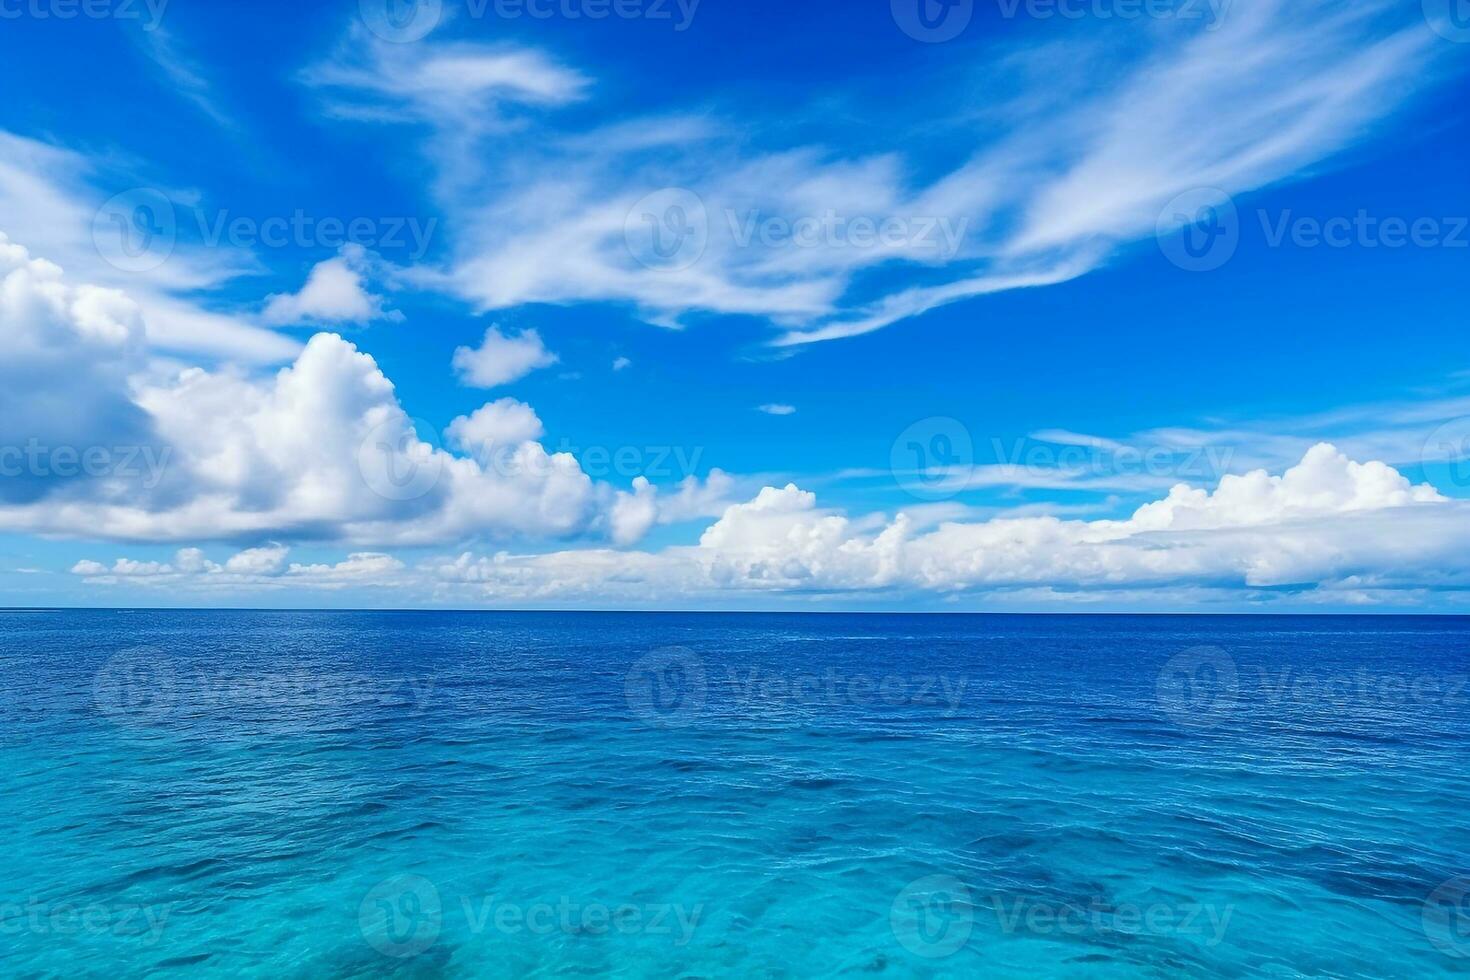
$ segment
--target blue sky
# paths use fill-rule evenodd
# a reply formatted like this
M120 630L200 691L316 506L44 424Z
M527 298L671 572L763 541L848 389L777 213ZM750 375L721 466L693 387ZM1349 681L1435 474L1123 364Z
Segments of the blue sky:
M11 350L0 400L0 586L5 604L1373 611L1463 611L1470 537L1470 343L1466 329L1470 131L1464 92L1470 21L1459 5L996 0L786 4L627 0L292 4L0 1L0 79L17 97L0 104L0 325Z

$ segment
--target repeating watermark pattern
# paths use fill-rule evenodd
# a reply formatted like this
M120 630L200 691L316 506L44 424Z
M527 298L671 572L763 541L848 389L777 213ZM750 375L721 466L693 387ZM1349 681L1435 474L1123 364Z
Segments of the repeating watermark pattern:
M50 937L107 936L137 940L144 946L154 946L162 939L173 909L173 903L150 905L60 901L49 902L30 897L24 901L0 901L0 935L7 936L29 935Z
M176 247L178 230L176 213L172 201L161 192L150 188L136 188L115 195L103 204L94 215L92 230L94 247L103 259L121 271L136 273L151 271L166 262Z
M1228 446L1204 444L1184 445L1178 440L1132 444L1047 431L1016 439L990 438L988 448L994 463L982 468L976 461L976 443L969 428L959 420L944 415L922 419L906 427L891 443L889 466L895 482L912 496L931 501L946 499L976 487L1008 484L1099 488L1137 481L1213 483L1231 472L1236 450Z
M554 901L519 902L500 895L465 895L446 905L436 884L421 875L407 874L387 879L374 886L362 899L358 912L360 932L369 946L386 957L405 960L425 953L439 941L449 915L462 916L465 931L471 936L649 936L661 938L682 949L692 940L704 912L703 902L688 906L681 903L609 903L562 896Z
M1234 256L1240 242L1240 223L1238 211L1231 196L1217 188L1199 188L1179 194L1164 206L1157 221L1156 236L1161 251L1175 265L1187 271L1202 272L1220 268Z
M654 651L638 659L627 672L624 684L625 700L635 716L652 725L668 728L684 727L693 723L704 709L709 693L709 683L703 660L697 653L685 647L672 647Z
M636 20L668 23L676 33L682 33L691 27L702 0L466 0L466 9L471 18L484 17L489 12L499 19L514 20L525 18L544 21L553 19L598 21L607 19Z
M1017 934L1079 936L1126 936L1193 937L1206 947L1215 947L1224 942L1235 908L1233 904L1219 905L1195 902L1130 903L1097 898L1082 902L1053 902L1025 896L995 894L988 897L987 905L993 910L1002 932L1008 935Z
M363 673L296 670L273 672L232 671L228 672L181 671L161 651L151 647L136 647L118 652L94 675L93 702L103 715L122 725L159 725L187 713L192 716L201 713L230 717L246 711L254 718L270 712L288 712L293 719L309 721L313 714L335 713L347 706L376 705L421 712L427 709L435 688L432 677L400 677Z
M969 678L938 674L918 674L914 675L849 673L830 667L820 672L772 672L757 668L727 669L720 680L736 704L749 713L791 707L818 707L822 708L927 706L939 708L943 717L953 717L961 708L969 683Z
M969 487L975 468L974 443L969 429L959 420L944 415L919 420L906 427L893 441L890 451L890 470L899 486L912 495L920 499L935 501L952 497Z
M965 883L950 875L936 874L914 880L899 891L891 904L889 919L891 931L902 947L916 955L929 959L943 958L952 955L965 947L974 927L974 910L969 889Z
M793 250L874 250L901 251L917 259L948 260L959 254L970 223L969 217L919 214L853 214L830 208L815 214L772 214L757 208L720 210L714 222L702 196L685 187L667 187L643 196L626 214L623 234L628 252L637 263L656 271L675 272L690 268L705 255L716 232L735 249L761 248L766 251Z
M755 208L741 212L727 208L723 213L730 239L741 249L755 244L767 249L872 249L903 250L918 258L948 260L957 256L970 223L968 217L847 214L829 208L819 215L790 217L766 214Z
M1470 43L1470 0L1422 0L1422 8L1425 19L1432 30L1441 37L1456 43Z
M167 718L175 709L177 702L176 681L173 670L165 661L160 651L149 647L136 647L121 651L109 659L94 677L93 691L94 702L102 713L111 719L140 724L155 724Z
M1217 188L1200 188L1178 195L1160 211L1156 232L1159 248L1172 263L1185 271L1202 272L1218 269L1234 258L1246 229L1259 232L1261 242L1267 248L1330 249L1470 249L1470 216L1442 215L1403 216L1375 214L1362 208L1350 215L1325 216L1298 213L1289 208L1280 210L1256 209L1251 224L1245 224L1231 195Z
M1205 729L1216 727L1232 715L1238 702L1240 684L1235 662L1224 650L1217 647L1202 646L1188 649L1172 657L1160 672L1156 682L1156 696L1159 707L1166 716L1181 726Z
M1269 247L1276 248L1286 245L1306 249L1324 247L1328 248L1399 249L1407 247L1429 249L1470 249L1470 216L1421 216L1412 218L1375 215L1365 209L1360 209L1350 216L1341 215L1324 218L1312 215L1300 215L1287 208L1275 213L1263 209L1256 212L1264 240Z
M709 239L709 219L704 201L697 193L685 188L671 187L658 190L644 196L626 214L624 226L624 240L629 253L635 261L648 268L666 272L682 271L694 265L705 254Z
M651 480L678 480L697 474L705 447L658 445L623 445L614 447L598 445L582 445L562 438L550 448L549 453L568 453L577 459L584 473L593 478L630 480L643 475ZM518 474L544 462L539 456L529 460L513 452L514 447L501 447L500 452L479 452L474 454L489 470L509 476Z
M431 493L439 484L447 457L440 447L436 430L422 419L411 419L406 427L401 420L387 419L369 431L358 447L357 458L359 472L368 488L383 499L399 502L417 500Z
M1135 21L1150 19L1201 23L1208 31L1218 29L1223 23L1234 0L995 0L1001 16L1007 19L1027 18L1041 20L1103 20Z
M444 15L443 0L359 0L360 16L365 27L378 38L391 43L409 43L423 39L438 26Z
M890 908L890 928L901 946L913 954L930 960L953 956L967 946L985 908L995 919L995 926L1004 935L1069 936L1134 936L1189 937L1210 948L1224 943L1236 906L1196 902L1122 902L1100 896L1084 901L1057 902L1028 895L988 894L978 904L969 885L950 874L933 874L911 881L897 893Z
M942 43L959 37L969 25L974 15L975 0L890 0L891 13L895 22L904 33L915 40L926 43Z
M1175 444L1128 445L1099 442L1092 444L1057 444L1036 438L1006 441L993 438L990 444L994 458L1018 477L1063 477L1072 481L1105 480L1109 478L1133 476L1214 482L1230 472L1235 450L1229 446L1199 445L1186 447Z
M744 717L800 709L931 707L952 718L963 704L971 679L936 673L874 675L829 667L821 671L773 671L758 667L727 667L722 670L711 669L700 655L685 647L657 650L637 660L625 676L625 697L630 708L638 718L660 727L685 727L699 718L713 699L725 711L733 711Z
M0 22L24 20L49 21L70 21L78 19L139 22L142 30L152 32L160 26L169 0L0 0Z
M134 445L50 445L32 437L21 445L0 445L0 478L18 479L23 477L67 479L80 478L113 478L137 482L145 489L154 489L161 483L172 454L172 446Z
M540 444L546 451L528 451L524 442L507 441L464 446L457 458L473 459L484 473L510 480L542 480L565 468L563 455L570 455L588 478L628 482L641 475L652 481L675 482L698 475L705 451L703 446L661 445L585 445L563 438L552 444ZM444 439L430 423L416 417L405 425L402 419L387 419L372 428L357 446L357 465L362 479L371 491L389 501L411 501L427 496L439 486L451 456L443 450Z
M1425 934L1439 951L1455 959L1470 959L1470 875L1462 875L1442 883L1428 896L1421 909L1421 924Z
M1463 704L1470 696L1470 675L1377 673L1361 668L1341 673L1319 668L1306 670L1293 666L1272 667L1253 665L1242 668L1230 654L1218 647L1202 646L1182 651L1167 662L1156 679L1156 697L1160 712L1182 728L1212 729L1226 722L1248 701L1278 716L1288 710L1321 707L1344 709L1355 705L1399 709L1411 706L1434 708Z
M981 10L992 10L1002 19L1066 20L1075 21L1087 19L1105 21L1172 20L1203 25L1204 29L1213 31L1220 28L1234 0L980 0ZM956 39L968 29L976 13L977 0L890 0L893 19L900 29L911 38L926 43L940 43Z
M1422 466L1442 468L1445 481L1457 487L1470 487L1470 415L1441 423L1426 440L1421 450L1420 461Z
M420 875L400 875L380 882L367 892L360 903L358 913L359 928L368 945L384 956L397 959L407 959L427 951L438 941L443 925L443 907L440 894L433 882Z
M121 271L139 273L159 268L172 256L185 233L206 248L289 248L337 250L351 244L374 250L402 251L413 262L427 254L438 226L438 218L413 216L319 215L297 208L287 215L256 216L235 214L228 209L211 210L195 205L187 208L156 188L134 188L111 197L95 213L92 225L93 243L100 257Z
M456 8L455 15L473 21L490 19L547 21L557 19L574 21L637 20L670 25L677 34L691 28L701 0L465 0L462 6ZM442 0L359 0L362 23L374 36L391 43L410 43L421 40L439 26L447 14Z

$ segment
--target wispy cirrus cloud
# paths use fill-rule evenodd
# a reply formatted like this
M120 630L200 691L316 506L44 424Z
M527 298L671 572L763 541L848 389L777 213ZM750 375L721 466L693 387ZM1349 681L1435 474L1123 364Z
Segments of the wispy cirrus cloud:
M1346 7L1321 1L1251 0L1209 23L1161 25L1121 54L1109 49L1106 74L1060 101L1051 90L1058 68L1088 61L1084 44L1041 44L996 55L996 70L1021 81L984 127L973 123L969 158L945 173L927 174L923 131L891 119L899 151L857 157L820 146L762 145L759 109L738 113L699 111L653 118L625 117L593 127L558 110L599 97L588 76L533 50L433 41L394 46L365 38L303 74L334 116L429 125L425 153L440 175L435 188L456 240L448 263L414 271L418 284L456 294L484 312L531 303L626 303L651 322L674 327L704 314L758 316L780 329L773 343L794 346L866 333L944 305L997 292L1053 285L1095 271L1128 244L1153 233L1169 200L1200 187L1239 195L1298 176L1371 136L1420 85L1436 80L1438 40L1417 14L1378 0ZM946 139L966 130L961 119L946 126ZM466 105L488 121L466 124Z

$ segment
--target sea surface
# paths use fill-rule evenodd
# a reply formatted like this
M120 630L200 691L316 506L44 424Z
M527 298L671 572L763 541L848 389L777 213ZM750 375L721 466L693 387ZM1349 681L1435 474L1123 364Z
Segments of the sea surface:
M0 977L146 977L1438 977L1470 974L1470 620L1460 618L275 612L271 611L0 611L0 797L6 816L0 889Z

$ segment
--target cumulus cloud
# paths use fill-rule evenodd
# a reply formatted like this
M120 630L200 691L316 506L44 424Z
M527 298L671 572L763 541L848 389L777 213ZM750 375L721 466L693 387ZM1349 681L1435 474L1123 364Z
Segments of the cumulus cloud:
M590 478L570 453L549 453L538 441L543 427L529 406L504 398L450 424L449 435L468 455L440 448L418 431L373 358L336 334L316 334L290 366L260 377L229 367L161 372L148 366L145 329L139 309L118 291L68 284L60 270L0 236L0 317L8 330L9 355L0 368L0 448L30 468L0 483L0 529L145 541L294 538L371 543L424 544L481 538L532 539L606 535L617 490ZM549 356L533 331L507 339L491 328L476 371L515 372ZM280 570L285 550L277 544L240 553L234 573L264 576ZM79 465L96 457L104 465L95 473ZM619 522L618 541L629 542L627 522Z
M468 416L461 416L452 421L447 430L448 435L464 450L483 459L503 450L540 439L544 434L544 426L530 405L508 397L486 404Z
M388 586L404 583L404 563L390 555L368 552L354 553L337 563L285 563L290 549L279 544L237 552L222 562L210 561L199 548L180 549L172 562L142 561L119 558L110 566L86 558L77 562L70 571L96 586L130 586L233 592L261 589L302 588L339 589L351 586Z
M138 459L146 448L155 460L165 451L151 417L133 401L130 378L144 363L144 325L138 306L117 290L67 283L60 267L31 255L0 232L0 323L4 326L6 350L0 361L0 444L6 476L0 480L0 505L88 494L110 500L125 491L108 467L92 468L85 457L94 451L107 454L110 460L127 453Z
M636 600L758 593L775 595L1042 594L1058 599L1084 588L1093 594L1154 589L1220 591L1237 596L1255 589L1299 595L1346 589L1380 598L1426 589L1463 587L1470 578L1470 506L1410 481L1380 462L1355 463L1329 445L1318 445L1282 475L1255 472L1225 479L1212 491L1181 486L1122 520L1066 520L1051 516L1000 518L976 522L946 521L922 534L911 515L857 519L820 507L814 494L792 485L765 488L751 501L729 506L696 545L637 555L617 578L607 578L610 552L588 551L479 558L467 554L433 567L437 577L478 586L487 598L536 601L585 596L589 590Z
M340 256L315 264L301 290L293 294L276 294L268 297L262 316L266 323L277 325L306 325L365 324L376 319L402 320L402 313L384 309L384 298L369 291L366 285L368 264L365 252L360 246L350 245L343 248Z
M633 604L703 603L756 596L799 597L808 602L825 597L1007 597L1049 602L1092 601L1111 595L1141 600L1295 597L1307 601L1410 603L1434 590L1463 590L1470 582L1470 502L1450 499L1379 462L1359 463L1323 443L1281 474L1255 472L1224 478L1213 490L1180 486L1122 520L1074 520L1051 516L1004 516L975 521L940 519L937 525L916 514L850 516L819 505L816 495L793 484L765 487L749 501L725 505L695 544L655 552L585 549L536 554L460 555L389 570L393 581L423 597L459 596L499 605L624 601ZM614 535L634 538L674 514L662 511L655 489L640 481L613 509ZM115 580L126 574L89 559L73 568L78 575ZM158 580L160 572L141 563L133 578ZM710 510L708 499L688 502L693 510Z
M491 326L486 331L479 348L460 347L455 350L452 363L463 384L474 387L490 388L512 382L534 371L557 363L558 356L546 349L536 329L528 329L516 334L503 334L497 326Z

